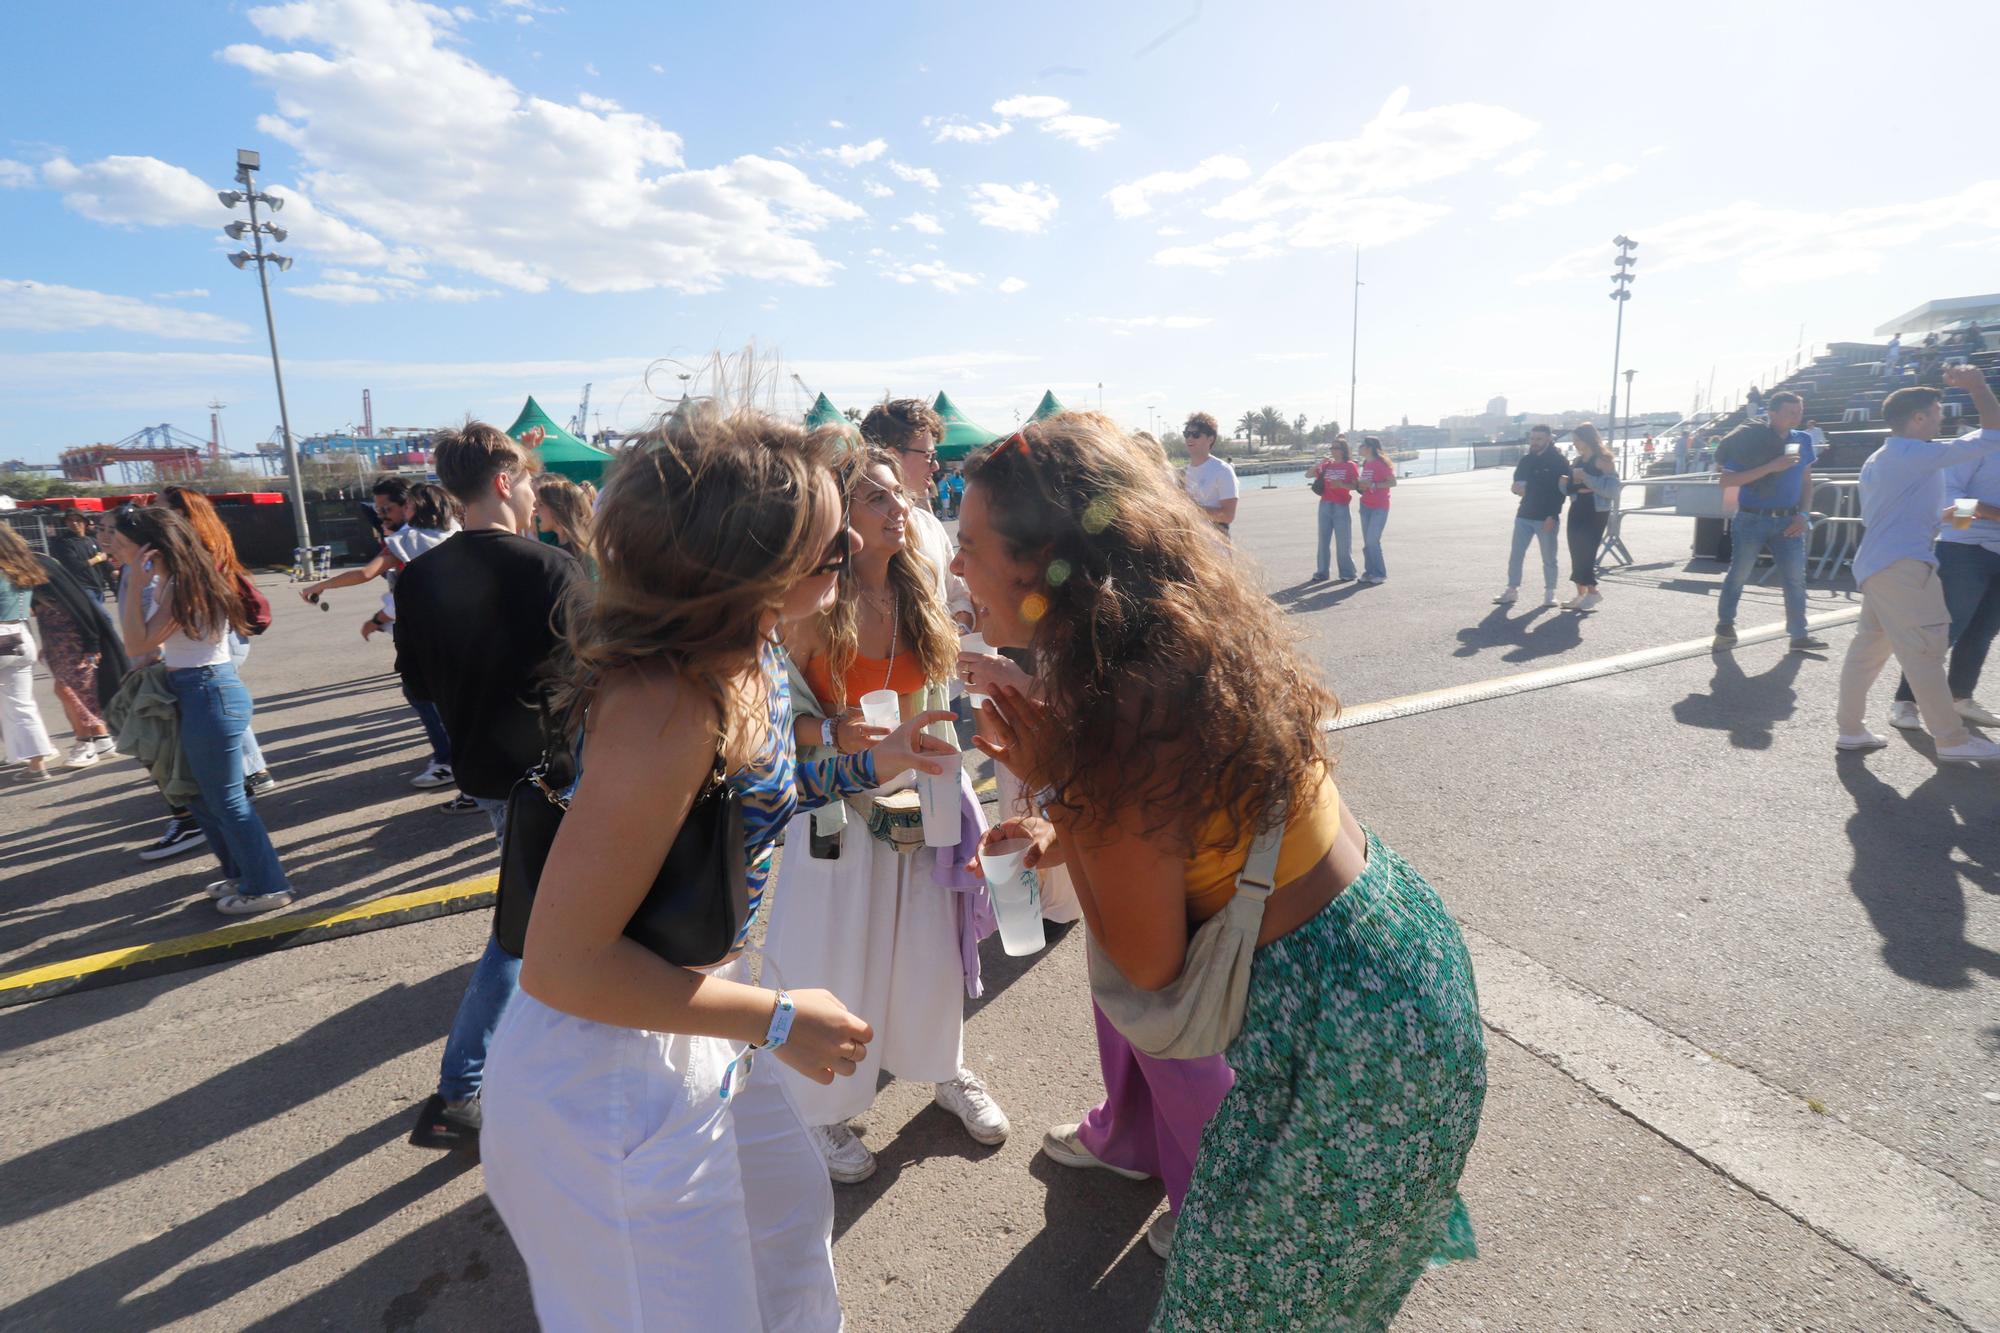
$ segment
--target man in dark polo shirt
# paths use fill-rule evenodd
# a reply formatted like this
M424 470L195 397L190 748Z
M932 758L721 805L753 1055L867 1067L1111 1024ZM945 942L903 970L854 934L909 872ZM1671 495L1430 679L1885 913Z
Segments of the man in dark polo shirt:
M1767 422L1749 421L1723 438L1716 450L1723 487L1739 487L1737 512L1730 525L1732 560L1719 597L1715 642L1721 647L1736 643L1735 621L1743 587L1762 553L1769 548L1782 583L1787 629L1794 652L1828 647L1808 632L1806 606L1806 533L1815 447L1811 434L1799 428L1804 412L1801 395L1787 390L1774 393L1766 400Z
M1521 498L1515 517L1506 589L1494 602L1504 605L1517 601L1529 542L1539 542L1545 583L1544 607L1557 606L1559 517L1564 503L1563 483L1570 467L1554 444L1554 430L1545 424L1530 428L1528 452L1517 463L1513 476L1512 492Z

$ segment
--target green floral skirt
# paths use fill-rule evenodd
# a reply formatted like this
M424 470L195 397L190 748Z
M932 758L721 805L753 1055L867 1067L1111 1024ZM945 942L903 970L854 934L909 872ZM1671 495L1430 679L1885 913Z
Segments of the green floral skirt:
M1485 1052L1472 968L1460 933L1432 887L1370 834L1365 872L1316 918L1255 954L1243 1029L1226 1054L1237 1081L1203 1135L1153 1328L1183 1333L1257 1329L1378 1329L1386 1327L1427 1265L1474 1255L1472 1227L1456 1188L1478 1129L1485 1088Z

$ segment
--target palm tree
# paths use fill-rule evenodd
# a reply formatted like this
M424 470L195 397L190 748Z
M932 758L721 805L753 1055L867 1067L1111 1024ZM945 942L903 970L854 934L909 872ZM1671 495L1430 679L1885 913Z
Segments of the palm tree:
M1257 412L1256 425L1264 440L1267 449L1285 427L1285 420L1275 407L1267 405Z
M843 410L844 417L851 422L858 424L863 419L863 414L859 408L852 407Z
M1259 418L1255 412L1246 411L1239 420L1235 428L1235 433L1247 439L1256 435L1259 428Z

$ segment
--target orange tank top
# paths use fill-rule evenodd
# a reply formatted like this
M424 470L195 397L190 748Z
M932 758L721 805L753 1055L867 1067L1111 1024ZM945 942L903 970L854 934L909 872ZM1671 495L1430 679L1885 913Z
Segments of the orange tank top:
M891 689L901 697L923 688L926 683L921 662L913 655L904 654L895 657L892 668L889 660L857 655L847 671L845 680L846 698L837 702L833 699L833 685L829 658L814 654L804 665L802 673L817 699L826 707L858 707L863 695L879 689Z
M1303 876L1323 857L1336 841L1341 825L1339 793L1331 774L1324 774L1313 806L1294 813L1282 840L1274 887L1281 887ZM1190 918L1198 922L1216 914L1234 897L1237 879L1247 861L1253 840L1248 834L1226 850L1216 850L1212 845L1220 825L1228 819L1226 812L1217 815L1203 834L1206 845L1186 862L1185 881Z

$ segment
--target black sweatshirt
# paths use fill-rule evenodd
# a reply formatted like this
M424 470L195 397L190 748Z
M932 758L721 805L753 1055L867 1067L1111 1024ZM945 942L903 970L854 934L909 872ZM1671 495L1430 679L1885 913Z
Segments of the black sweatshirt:
M1560 482L1569 475L1570 465L1561 452L1552 445L1538 454L1531 451L1518 460L1513 476L1514 481L1523 483L1524 489L1517 511L1517 518L1525 520L1540 521L1560 515L1565 497Z
M495 529L462 531L413 560L400 574L395 591L397 668L412 697L435 703L451 743L453 768L459 790L475 798L502 800L542 753L541 699L560 630L560 606L565 591L582 571L573 557L553 546Z

